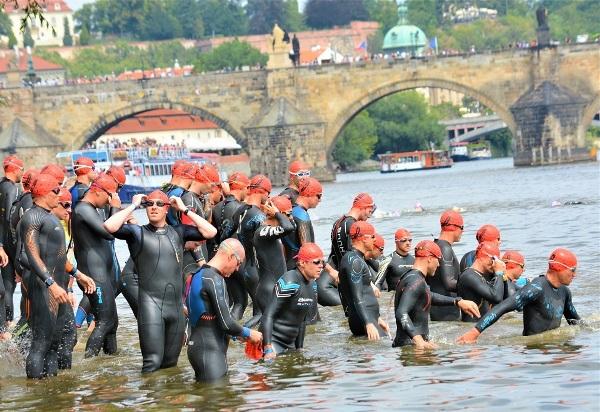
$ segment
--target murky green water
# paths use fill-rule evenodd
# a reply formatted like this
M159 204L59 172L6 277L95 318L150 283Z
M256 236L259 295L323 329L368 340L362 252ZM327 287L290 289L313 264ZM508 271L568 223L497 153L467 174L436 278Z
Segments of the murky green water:
M575 305L581 315L590 321L586 326L568 326L534 337L521 337L521 314L510 314L484 333L475 346L458 346L452 342L471 326L459 323L432 323L432 337L441 347L433 352L418 352L411 348L393 349L389 340L371 343L350 337L341 308L321 308L322 322L309 328L304 351L280 357L272 364L256 363L245 359L241 345L233 343L229 352L230 375L220 383L211 385L196 383L184 349L178 367L142 377L136 325L125 300L119 297L120 328L119 335L120 352L117 356L83 360L82 343L76 347L74 367L55 378L32 382L25 378L22 358L11 345L0 345L0 409L7 410L187 409L218 410L296 409L353 410L504 410L508 409L596 411L600 409L600 222L599 206L600 172L597 164L525 169L513 169L511 159L456 164L452 169L391 175L369 173L339 176L337 183L326 185L322 204L312 212L319 243L329 249L329 229L335 218L348 209L352 198L358 192L367 190L374 195L379 208L373 223L388 241L386 253L391 252L393 233L400 226L410 228L416 241L438 233L438 216L447 206L463 207L466 227L463 241L455 247L458 256L474 247L474 233L482 223L495 223L502 231L503 247L521 250L527 258L526 276L533 277L543 273L547 256L554 247L563 246L574 250L580 259L580 269L572 287ZM383 314L395 331L392 295L386 294L380 299ZM550 207L553 200L583 202L578 205ZM418 200L427 209L423 214L411 211ZM119 253L122 260L126 249L121 245Z

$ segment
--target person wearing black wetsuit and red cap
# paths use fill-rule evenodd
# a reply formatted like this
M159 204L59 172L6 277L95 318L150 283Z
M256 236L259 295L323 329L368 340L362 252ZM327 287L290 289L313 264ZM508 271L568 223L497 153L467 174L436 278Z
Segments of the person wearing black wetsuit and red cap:
M502 255L502 259L506 266L505 275L505 283L503 300L515 294L520 289L528 283L527 279L522 276L525 266L525 259L523 255L517 251L513 250L508 250Z
M172 176L170 182L164 185L161 189L169 197L173 196L182 198L187 191L193 181L198 166L195 164L182 159L175 161L172 167ZM170 208L167 217L167 223L173 225L181 223L181 216L175 208Z
M483 242L492 242L499 247L501 242L500 232L498 228L494 225L486 224L479 228L476 234L476 239L479 244ZM462 258L460 262L460 273L464 272L467 268L471 266L475 260L476 255L476 251L473 250L466 253Z
M97 175L95 169L95 165L92 159L83 156L76 159L73 166L73 170L76 175L76 182L69 190L71 194L72 198L73 207L83 198L92 182L96 179Z
M434 276L439 265L439 261L442 257L442 252L437 244L429 240L423 240L415 248L415 260L412 269L402 275L397 285L394 304L397 329L396 336L392 345L394 347L409 345L414 345L419 348L433 349L437 346L429 340L429 311L433 303L441 306L455 306L475 316L479 316L477 305L473 302L456 297L444 296L431 291L425 280L429 277Z
M288 197L292 203L292 205L296 205L296 200L299 195L299 181L303 178L310 177L311 173L309 166L300 160L296 160L291 162L288 168L289 176L289 185L278 195Z
M345 254L340 263L338 288L342 304L351 332L356 336L367 336L369 340L376 340L390 331L387 323L380 317L379 306L372 284L370 271L364 257L370 254L374 246L375 230L368 222L358 221L353 224L350 229L350 236L352 240L352 249Z
M323 270L324 264L323 253L316 243L304 243L296 257L298 267L285 273L278 279L272 292L271 299L262 316L260 330L263 335L263 353L265 359L271 359L288 350L303 348L304 343L305 325L316 310L317 302L317 286L315 281Z
M396 248L394 252L385 259L381 264L374 282L379 289L383 289L385 283L388 291L395 291L397 283L403 274L412 268L415 259L410 253L412 246L412 235L407 229L399 228L395 233L395 244Z
M551 254L548 261L548 268L546 274L535 279L507 299L495 306L477 322L474 328L470 330L458 339L458 343L475 343L480 334L507 313L516 310L523 310L523 336L529 336L560 327L563 315L567 321L571 325L580 323L580 318L572 302L571 292L568 287L576 275L577 265L577 259L574 253L564 248L557 248Z
M452 248L452 244L460 240L464 229L464 222L462 216L458 212L451 210L447 210L441 215L440 220L441 231L438 239L433 240L440 248L442 252L442 257L438 268L435 275L426 279L431 289L431 291L445 296L456 297L456 289L459 273L459 262ZM430 311L430 317L432 321L456 321L460 319L460 312L458 307L446 306L440 306L433 304Z

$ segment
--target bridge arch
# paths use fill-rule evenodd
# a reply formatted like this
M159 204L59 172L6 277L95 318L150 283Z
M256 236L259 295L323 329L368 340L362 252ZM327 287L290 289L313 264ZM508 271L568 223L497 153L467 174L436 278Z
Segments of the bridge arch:
M585 135L585 133L591 124L595 114L600 112L600 94L598 94L587 106L584 110L580 126L582 131L582 135Z
M384 97L400 92L426 87L453 90L474 98L492 110L505 122L515 137L516 123L512 114L508 108L497 102L493 98L482 92L467 85L449 80L430 78L422 78L424 79L407 80L390 83L368 91L360 98L353 102L343 110L328 127L328 141L329 143L327 151L328 158L331 159L331 154L336 142L345 126L360 112L368 106Z
M206 119L214 123L222 129L228 132L242 147L246 147L246 139L245 135L234 127L227 121L202 108L178 102L173 102L169 100L162 100L160 101L147 101L137 102L108 114L101 115L98 121L89 128L80 138L76 140L78 147L82 147L87 143L94 141L108 130L123 120L143 112L159 109L170 109L177 110Z

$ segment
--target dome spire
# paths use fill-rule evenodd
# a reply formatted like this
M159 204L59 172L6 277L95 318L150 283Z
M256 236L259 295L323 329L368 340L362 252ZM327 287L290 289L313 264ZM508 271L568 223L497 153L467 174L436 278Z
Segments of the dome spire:
M398 0L398 14L399 16L398 25L404 25L408 24L407 13L407 8L405 4L405 0Z

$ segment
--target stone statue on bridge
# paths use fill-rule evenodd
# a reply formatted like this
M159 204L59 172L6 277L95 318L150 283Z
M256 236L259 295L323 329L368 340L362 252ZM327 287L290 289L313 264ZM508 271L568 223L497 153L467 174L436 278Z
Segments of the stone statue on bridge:
M274 53L281 52L288 52L289 37L285 31L279 27L276 22L272 31L272 50ZM287 36L287 41L286 39Z
M547 21L547 17L548 13L546 7L541 6L536 9L536 15L538 26L536 30L537 38L537 49L544 48L550 46L550 34L549 27Z
M270 69L291 67L292 63L289 57L289 45L290 39L288 34L276 23L273 28L270 40L270 45L269 60L266 67Z
M547 18L548 13L546 8L542 6L541 6L537 8L536 12L536 16L538 24L538 29L548 29Z

